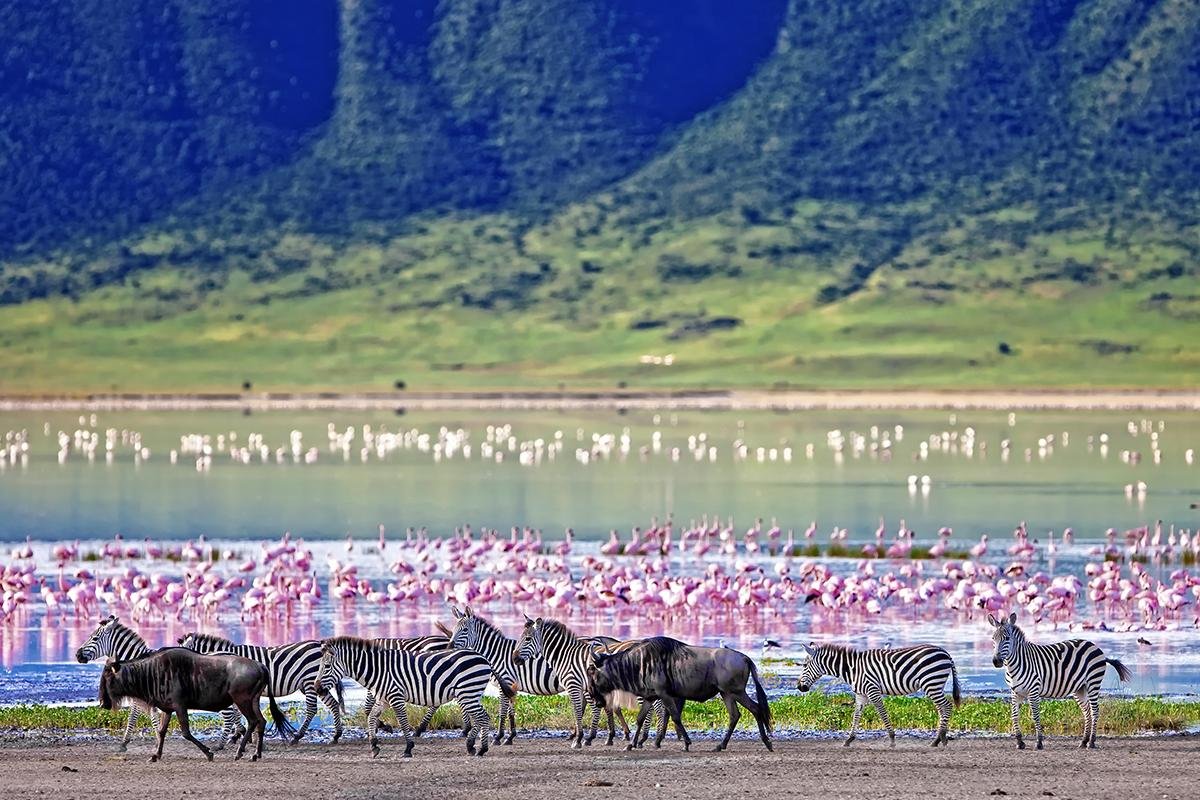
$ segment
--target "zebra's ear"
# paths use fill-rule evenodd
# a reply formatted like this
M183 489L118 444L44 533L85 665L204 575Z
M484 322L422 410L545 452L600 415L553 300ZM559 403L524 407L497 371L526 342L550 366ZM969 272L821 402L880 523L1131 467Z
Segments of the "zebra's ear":
M469 604L465 606L465 616L474 616L474 612Z
M1016 612L1012 612L1009 617L1008 622L1011 625L1015 625L1017 618Z
M449 607L455 619L460 619L463 617L463 613L455 606L451 604Z
M1000 623L993 614L988 614L988 620L989 624L994 627L999 627Z
M809 656L816 656L816 649L811 642L806 644L802 645L804 652Z
M526 614L522 615L524 616L525 624L530 625L528 624L533 624L534 621Z

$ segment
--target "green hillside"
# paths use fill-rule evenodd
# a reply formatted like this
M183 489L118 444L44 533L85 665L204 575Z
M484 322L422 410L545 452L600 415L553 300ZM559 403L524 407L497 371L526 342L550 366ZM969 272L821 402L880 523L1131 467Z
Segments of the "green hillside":
M0 63L0 178L0 392L169 390L329 388L601 386L820 386L825 387L1186 386L1200 376L1200 188L1200 16L1191 2L882 0L640 3L633 0L431 0L281 3L222 0L198 13L190 4L73 1L51 11L0 10L0 25L21 32Z

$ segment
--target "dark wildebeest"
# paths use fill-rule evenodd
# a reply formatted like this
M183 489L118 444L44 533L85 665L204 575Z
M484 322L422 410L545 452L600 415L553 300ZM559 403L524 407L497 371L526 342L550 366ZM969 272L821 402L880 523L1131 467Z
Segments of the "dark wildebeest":
M652 700L661 700L687 750L692 742L682 724L681 712L685 700L706 701L720 693L730 716L729 728L716 750L726 749L740 715L739 702L756 718L761 739L768 750L773 750L769 735L771 724L769 704L754 663L749 657L733 649L697 647L666 637L653 637L618 653L595 652L589 676L597 703L622 692L642 700L634 742L641 738ZM756 700L749 697L745 689L752 678L755 686ZM663 725L656 736L655 746L660 748L665 729Z
M103 708L112 710L128 698L135 699L163 711L158 730L157 752L149 760L156 763L161 757L172 712L178 714L182 735L197 746L211 762L214 753L191 734L188 710L220 711L232 705L237 707L246 718L248 728L235 757L242 757L256 726L258 730L257 749L251 760L256 761L262 754L265 719L259 707L259 699L264 691L268 691L270 711L278 731L284 736L294 734L294 730L270 693L267 669L253 660L230 654L201 655L185 648L165 648L134 660L108 663L103 670L100 685L100 701Z

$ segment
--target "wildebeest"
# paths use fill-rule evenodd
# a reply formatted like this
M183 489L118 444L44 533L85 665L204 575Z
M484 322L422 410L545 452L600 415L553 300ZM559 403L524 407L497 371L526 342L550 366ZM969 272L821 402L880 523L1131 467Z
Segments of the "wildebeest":
M666 637L653 637L618 653L596 652L593 657L594 665L588 674L598 703L618 692L625 692L644 701L662 700L687 750L692 742L683 726L681 712L686 700L705 701L720 693L730 717L728 730L716 750L725 750L740 716L739 703L755 717L761 738L768 750L774 750L768 734L771 727L770 708L753 660L733 649L697 647ZM650 709L650 702L642 702L634 742L640 738ZM754 682L756 699L751 699L745 690L751 678ZM665 725L656 736L655 747L661 746Z
M178 714L182 735L197 746L211 762L214 753L191 734L188 710L220 711L234 704L245 717L248 729L240 744L236 758L242 757L256 726L258 731L257 749L251 760L256 761L262 754L265 719L259 707L259 697L268 690L270 712L278 731L286 737L295 731L269 692L269 676L266 668L251 660L231 654L202 655L184 648L165 648L137 659L123 662L115 661L105 666L100 681L100 703L103 708L111 710L128 698L136 699L162 711L158 732L157 750L150 760L154 763L161 758L166 734L172 713Z

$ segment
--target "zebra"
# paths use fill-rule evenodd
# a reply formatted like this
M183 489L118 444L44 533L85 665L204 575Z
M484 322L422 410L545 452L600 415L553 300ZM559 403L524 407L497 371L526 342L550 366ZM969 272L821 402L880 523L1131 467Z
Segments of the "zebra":
M101 657L106 657L111 661L128 661L141 658L154 652L140 635L120 622L114 614L101 621L93 633L77 650L75 655L78 662L84 664ZM127 697L126 702L130 712L124 735L118 752L126 752L137 720L143 716L155 725L161 712L133 697ZM216 749L223 749L227 741L236 742L246 732L240 723L241 717L237 709L231 707L221 712L223 723L222 737Z
M851 732L843 745L850 746L856 739L863 709L868 701L873 705L888 733L890 746L895 747L895 732L883 703L883 695L903 695L923 691L938 709L939 725L932 746L948 746L948 731L952 705L944 690L947 679L951 679L954 707L961 705L960 685L955 665L949 654L942 648L927 644L895 649L856 650L836 645L817 646L810 644L804 646L807 657L797 687L800 692L807 692L817 680L826 675L831 675L848 683L856 696Z
M373 644L384 649L401 650L418 653L431 653L450 649L450 641L448 635L433 634L424 636L404 638L375 638L368 640ZM415 735L420 737L429 727L438 707L430 707L415 730ZM373 692L368 689L364 703L361 710L364 717L369 718L377 700ZM392 726L379 721L378 727L386 733L393 733ZM464 716L464 736L468 735L470 724L469 719Z
M548 662L542 658L531 658L514 663L513 656L517 641L507 637L485 618L475 615L469 604L463 612L451 605L451 609L457 621L449 640L452 648L477 652L488 660L500 680L506 680L517 691L533 695L557 695L563 690ZM509 734L504 744L511 745L515 736L515 699L510 702L506 695L502 695L494 744L500 744L503 739L506 719L509 725Z
M342 715L344 708L341 683L335 679L327 683L319 683L315 681L320 664L320 641L308 640L280 646L266 646L238 644L214 635L190 631L178 639L179 645L200 653L232 653L254 660L269 669L271 694L280 697L298 692L303 693L305 698L305 714L303 722L292 738L292 745L300 741L316 714L318 696L333 715L335 727L332 743L337 743L343 731ZM337 691L336 699L329 693L331 688Z
M558 682L570 699L576 720L572 749L580 749L583 744L583 713L589 702L593 707L591 733L586 742L591 745L599 726L600 706L593 702L589 692L589 670L593 664L595 651L618 642L608 637L578 637L564 624L555 620L533 619L526 616L523 630L513 650L513 660L519 666L529 660L542 659L549 664Z
M479 654L464 651L450 650L420 653L399 649L389 649L364 639L341 635L321 642L318 681L328 680L334 674L345 674L367 688L377 699L368 716L368 735L373 757L378 757L380 750L377 734L378 716L386 706L395 711L406 742L404 757L411 757L414 744L414 732L408 717L407 706L408 702L435 708L456 699L471 727L467 742L467 754L483 756L488 751L491 723L480 699L493 675L492 666ZM477 754L476 745L477 736L482 744Z
M1120 660L1105 657L1100 647L1087 640L1076 639L1044 645L1030 643L1016 623L1016 613L1001 621L989 614L988 620L993 628L994 653L992 661L995 667L1004 669L1005 680L1011 691L1010 705L1013 730L1019 749L1026 749L1019 722L1021 702L1028 700L1031 710L1037 738L1036 749L1043 750L1043 729L1040 712L1041 699L1075 697L1083 716L1084 730L1080 748L1096 749L1100 690L1107 665L1113 666L1121 682L1129 681L1133 674Z

